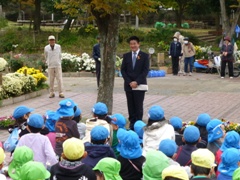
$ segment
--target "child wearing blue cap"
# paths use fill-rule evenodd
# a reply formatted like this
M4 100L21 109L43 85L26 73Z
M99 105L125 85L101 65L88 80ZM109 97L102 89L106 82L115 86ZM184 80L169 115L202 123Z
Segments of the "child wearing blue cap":
M175 141L178 146L179 146L183 145L182 136L183 138L182 133L182 128L183 126L182 119L178 117L172 117L171 119L170 117L169 123L173 126L175 133Z
M120 176L125 180L141 180L142 176L142 166L145 161L145 157L143 156L142 155L142 149L139 143L139 139L137 134L133 131L129 130L130 131L127 131L123 129L119 129L117 133L117 136L119 140L120 144L121 145L117 147L120 153L118 160L121 164Z
M44 166L47 166L47 162L48 162L50 166L51 166L57 163L57 159L51 144L49 140L46 136L42 135L39 133L43 127L44 125L44 120L42 116L38 114L31 114L27 122L27 128L30 133L25 135L22 137L20 139L17 145L17 147L24 146L26 146L33 150L34 154L34 161L42 162Z
M198 128L194 126L189 126L185 128L183 135L183 140L185 143L185 145L181 146L178 147L177 153L175 159L181 166L190 166L191 164L191 153L196 150L197 150L197 146L196 148L197 143L201 140L200 133Z
M148 113L149 117L148 122L145 128L143 138L143 154L145 155L147 151L151 149L156 150L158 149L160 142L164 139L171 139L175 141L175 137L174 128L169 124L168 123L164 116L164 110L159 106L153 106L149 109Z
M87 151L87 155L83 160L82 158L82 162L88 165L93 168L100 160L106 157L109 157L116 158L114 152L111 147L107 144L109 139L109 131L103 126L95 126L91 131L91 143L89 142L85 143L85 151Z
M90 133L93 128L98 125L103 126L108 129L108 130L110 134L110 139L112 139L112 134L111 125L108 123L110 122L109 118L107 114L108 114L108 110L107 105L101 102L97 102L92 108L93 118L87 119L86 122L86 126L85 137L83 139L84 142L90 142L91 140L91 138ZM111 144L111 141L110 142Z
M118 157L119 155L119 151L117 149L119 142L117 137L117 133L119 129L125 129L126 121L125 117L121 114L115 114L111 116L112 120L111 124L112 126L113 132L111 145L113 150L114 150L115 156Z
M229 148L234 148L239 149L240 136L239 135L236 131L231 131L227 132L223 143L219 150L216 153L216 164L218 165L220 164L222 160L221 161L221 156L224 151ZM219 173L217 170L217 175L218 177Z
M198 148L207 148L208 138L208 133L206 129L207 124L210 122L211 118L208 113L203 113L201 114L197 117L197 119L195 125L199 130L200 132L201 140L197 145Z
M208 142L207 147L215 156L216 154L216 153L221 146L224 138L225 136L225 129L223 123L218 119L213 119L208 123L206 128L208 132Z
M64 141L68 139L73 137L78 138L80 137L79 130L78 132L77 124L76 122L72 120L74 116L74 107L77 105L70 99L65 99L59 102L60 108L56 111L57 115L61 118L56 122L55 128L56 134L56 144L55 151L59 158L60 158L63 151L63 149L62 145Z
M135 122L134 127L134 131L138 134L139 138L140 145L143 147L143 141L144 127L146 126L146 122L145 124L142 120L139 120Z
M239 160L240 162L240 157L239 150L234 148L227 148L223 153L221 157L222 161L218 167L218 170L220 173L217 179L218 180L232 180L233 175L234 171L238 168Z

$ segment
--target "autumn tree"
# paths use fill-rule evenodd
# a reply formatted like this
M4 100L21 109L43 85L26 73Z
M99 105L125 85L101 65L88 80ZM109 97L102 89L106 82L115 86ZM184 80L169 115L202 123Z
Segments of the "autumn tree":
M100 101L106 103L109 109L109 113L112 113L113 98L113 94L115 71L115 67L116 53L118 41L119 26L121 13L125 10L130 12L134 15L140 15L147 12L154 11L157 6L157 2L154 0L78 0L80 1L72 0L65 0L60 3L55 7L62 8L65 13L72 15L74 15L79 12L79 9L84 9L90 13L94 18L98 28L101 39L100 43L101 55L101 75L100 84L98 92L98 96L97 101Z

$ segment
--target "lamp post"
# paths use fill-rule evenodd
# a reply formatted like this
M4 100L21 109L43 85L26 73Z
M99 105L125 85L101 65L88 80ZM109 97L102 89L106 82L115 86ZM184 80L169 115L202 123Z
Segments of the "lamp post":
M155 50L154 48L150 47L148 51L149 53L149 65L151 69L152 61L152 54L154 54Z

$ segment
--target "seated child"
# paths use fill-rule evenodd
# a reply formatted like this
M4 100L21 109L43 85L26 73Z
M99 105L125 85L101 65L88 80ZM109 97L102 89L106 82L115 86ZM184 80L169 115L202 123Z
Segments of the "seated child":
M108 111L107 105L101 102L97 102L92 109L93 114L93 118L89 119L86 120L86 128L85 137L83 139L84 142L90 142L91 138L90 137L90 133L93 128L98 125L99 125L103 126L107 128L110 134L110 140L112 136L111 124L110 126L109 121L109 117L107 115ZM107 120L106 119L107 116ZM111 144L111 141L110 142Z
M152 149L157 150L161 141L164 139L171 139L175 141L175 135L173 127L169 124L168 123L164 116L164 110L159 106L153 106L148 110L149 117L147 125L145 128L143 138L143 155L145 155L148 150Z
M118 147L120 152L120 154L118 158L118 160L121 164L120 176L125 180L141 180L142 178L142 166L145 160L145 159L142 155L142 149L139 143L139 139L137 134L133 131L127 131L123 129L119 129L117 133L121 145Z
M8 173L10 177L14 180L15 180L19 179L20 171L23 165L28 162L33 160L34 155L32 150L26 146L21 146L23 147L17 147L14 152L12 161L11 161L9 166L8 169Z
M198 128L194 126L189 126L185 128L183 135L183 142L185 142L185 145L181 146L178 147L177 153L175 158L176 162L177 162L182 166L190 166L191 164L191 155L193 151L197 150L197 146L196 148L197 143L201 140L200 133Z
M178 146L179 146L183 145L182 136L183 138L182 133L182 129L183 125L182 123L182 119L178 117L172 117L169 121L169 123L173 126L175 133L175 141Z
M197 144L197 148L207 148L208 138L208 133L206 129L207 124L210 122L211 118L208 113L202 113L204 114L200 114L197 119L195 125L199 130L200 131L201 141Z
M177 146L175 142L176 141L174 141L170 139L165 139L163 140L162 140L159 146L159 151L160 151L165 154L168 158L169 160L169 164L172 165L176 165L180 166L179 163L178 163L175 161L173 159L176 154L177 150Z
M134 125L134 131L138 134L139 138L139 142L141 145L142 146L143 141L144 127L147 125L141 120L139 120L135 122Z
M239 168L234 171L232 179L235 180L240 180L240 168Z
M87 156L86 157L82 159L82 162L88 165L93 168L100 160L106 157L110 157L115 158L115 155L112 149L108 144L107 146L109 135L109 133L107 129L103 126L96 126L92 129L91 134L91 143L87 142L86 144L85 142L85 151L87 152Z
M44 120L42 116L38 114L31 114L27 122L27 128L30 133L25 135L21 137L17 145L17 147L26 146L30 148L34 153L34 161L42 162L45 167L47 164L46 165L47 161L50 165L50 166L55 164L57 163L57 159L51 144L48 138L48 137L45 136L39 133L43 127L44 125Z
M189 180L188 175L185 170L185 169L177 165L170 165L169 167L165 168L162 172L162 180Z
M5 155L5 154L2 148L0 146L0 172L2 169L4 165ZM5 175L0 173L0 179L2 180L6 180L6 176Z
M150 180L162 180L162 174L163 170L169 166L169 161L167 157L160 151L153 150L149 150L146 154L146 160L143 166L143 179Z
M191 171L194 176L193 176L192 180L210 180L210 175L211 177L212 172L214 172L214 168L216 165L215 163L214 165L215 158L213 153L207 149L199 149L195 151L194 151L191 156L192 163L191 166Z
M222 141L224 140L220 139L225 137L225 131L224 127L223 122L217 119L213 119L215 120L212 120L208 123L206 128L208 132L208 143L207 148L215 155L218 149L221 147L222 143Z
M239 150L234 148L227 148L223 153L221 157L222 161L218 167L218 171L221 173L218 176L217 180L232 180L233 174L234 172L238 167L239 162L240 158Z
M70 138L63 143L63 147L62 160L58 163L53 166L52 165L51 171L50 169L51 175L50 180L76 180L80 179L87 180L96 180L96 177L94 172L91 167L85 164L81 161L87 154L85 151L84 145L82 140L75 138Z
M112 120L111 126L112 126L113 133L112 134L112 142L110 143L112 148L114 152L116 157L118 157L120 153L119 152L117 149L119 143L117 135L118 130L120 129L124 129L126 124L126 120L124 116L121 114L115 114L111 116ZM111 142L111 139L110 140Z
M55 127L56 137L56 144L55 151L59 158L60 157L63 151L62 145L64 141L72 137L79 138L80 136L79 131L78 133L77 123L71 119L74 117L74 112L73 107L75 106L74 102L70 99L65 99L59 102L60 107L56 112L60 118L56 123Z
M113 158L106 157L106 158L101 159L93 169L94 170L98 180L122 180L121 176L119 174L121 166L120 162Z
M18 180L45 180L49 178L50 176L50 174L43 165L43 164L39 162L30 161L26 163L25 163L20 170L20 176L19 174L20 179Z
M228 132L227 132L223 143L219 150L216 153L216 163L218 166L221 162L221 156L224 151L229 148L235 148L239 149L239 145L240 139L239 134L235 131L230 131ZM219 173L217 170L217 175L218 177Z

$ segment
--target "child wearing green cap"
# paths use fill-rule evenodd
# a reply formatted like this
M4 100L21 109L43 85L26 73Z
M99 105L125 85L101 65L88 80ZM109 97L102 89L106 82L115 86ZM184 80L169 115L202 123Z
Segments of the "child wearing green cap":
M121 166L120 162L113 158L106 157L99 161L93 169L94 170L97 177L97 180L122 180L121 176L119 174L121 167Z

